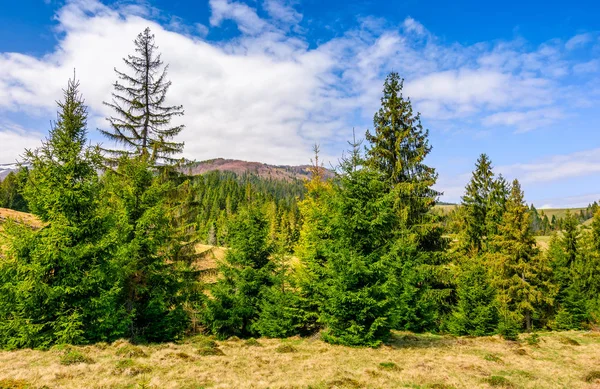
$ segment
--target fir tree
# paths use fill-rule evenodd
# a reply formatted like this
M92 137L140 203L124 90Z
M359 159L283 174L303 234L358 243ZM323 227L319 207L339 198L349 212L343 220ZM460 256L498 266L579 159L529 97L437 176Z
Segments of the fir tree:
M272 249L268 244L267 236L268 232L265 217L259 209L249 208L237 215L231 222L229 229L231 246L224 260L218 267L222 277L210 288L211 298L207 299L203 320L208 329L216 335L222 338L235 335L244 337L257 336L259 332L256 324L259 318L263 292L274 284L274 276L275 266L269 258L272 253Z
M324 264L325 278L324 298L320 311L320 321L327 327L323 337L327 342L351 345L363 345L376 346L389 337L390 331L395 325L396 304L394 300L395 278L391 268L396 265L394 257L389 255L390 245L393 241L394 229L397 225L397 216L394 211L394 194L389 192L381 174L377 171L363 166L362 159L358 151L358 144L354 143L354 147L349 157L342 162L340 184L335 189L335 194L332 199L332 224L331 229L335 234Z
M420 114L414 114L410 100L402 97L403 81L396 72L392 72L387 77L384 84L383 95L381 99L381 107L374 117L374 133L366 132L366 139L369 144L367 149L366 164L377 171L381 172L384 178L397 192L397 206L402 208L401 213L405 214L405 224L411 228L424 222L439 195L432 187L436 183L437 175L434 169L424 164L424 160L430 152L431 148L428 142L428 130L423 129L420 118Z
M534 316L538 313L539 308L552 302L554 289L549 279L550 269L543 257L539 253L535 245L535 240L531 232L528 208L524 203L523 194L518 180L514 180L511 187L511 191L497 236L492 243L495 252L489 256L494 268L494 283L497 289L500 306L500 317L502 329L506 332L513 329L513 325L523 326L528 330L532 329Z
M449 320L448 327L453 334L460 335L466 335L483 336L492 334L497 330L498 322L498 310L496 298L496 290L492 284L489 270L485 265L482 257L477 257L473 258L465 258L461 263L457 284L457 295L458 303Z
M167 72L168 66L164 66L154 40L154 36L147 27L134 41L136 54L124 58L125 65L129 68L130 73L115 71L120 81L115 82L112 102L104 102L113 109L115 115L107 119L111 126L110 130L100 130L107 138L123 146L125 149L105 150L114 156L147 156L153 164L160 161L175 162L172 156L182 151L184 145L173 140L183 129L184 125L170 126L172 118L184 115L183 106L166 106L166 96L171 83L167 78Z
M43 221L45 226L35 232L24 226L8 225L12 248L7 259L0 262L0 347L45 347L58 343L83 343L103 340L109 341L124 335L129 319L119 303L122 287L122 270L116 260L118 232L113 228L115 220L102 197L97 173L101 160L100 149L87 145L86 133L87 109L78 90L79 84L73 78L64 92L64 100L59 103L58 119L40 149L25 152L25 160L31 167L23 193L33 213Z
M486 154L481 154L477 161L475 170L473 172L472 177L465 190L466 192L462 199L462 206L464 207L465 225L464 237L462 238L462 242L466 249L476 253L482 251L487 234L487 215L490 204L490 195L494 181L491 162Z

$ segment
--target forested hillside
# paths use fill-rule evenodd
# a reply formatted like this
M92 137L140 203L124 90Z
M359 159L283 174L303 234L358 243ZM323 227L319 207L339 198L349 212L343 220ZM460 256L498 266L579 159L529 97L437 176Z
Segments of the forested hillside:
M544 330L580 330L594 327L600 317L600 212L596 203L577 212L547 213L526 204L518 178L510 182L495 173L489 156L480 154L459 206L440 205L436 169L427 162L432 149L428 132L404 91L404 80L395 71L387 75L371 130L354 136L334 172L323 167L318 144L308 167L278 167L221 160L197 164L179 158L185 146L177 135L186 130L183 106L165 104L171 82L151 31L147 28L135 39L135 51L117 68L107 125L99 130L107 141L100 146L89 143L87 109L78 80L70 79L57 106L58 115L40 149L24 151L23 169L8 175L2 182L1 206L32 213L40 225L7 221L2 224L0 263L0 347L5 349L48 348L63 344L81 345L125 339L138 344L179 341L199 332L220 339L316 336L330 344L377 347L392 342L394 331L479 336L498 334L509 340L517 340L520 333ZM205 282L199 247L223 246L211 282ZM541 250L534 235L550 234L548 250ZM198 352L218 353L212 343Z

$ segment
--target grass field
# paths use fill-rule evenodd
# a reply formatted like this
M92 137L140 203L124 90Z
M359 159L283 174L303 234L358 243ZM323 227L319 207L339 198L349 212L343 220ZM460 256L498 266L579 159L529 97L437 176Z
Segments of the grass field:
M192 338L181 344L134 346L124 341L83 347L63 347L45 351L24 350L0 352L0 389L138 388L185 389L214 388L315 388L435 388L439 389L462 388L600 388L600 332L568 332L564 333L541 333L537 345L527 341L528 335L522 335L520 342L509 342L496 337L470 338L402 333L395 333L391 343L376 349L333 346L314 338L306 338L214 341L203 337Z

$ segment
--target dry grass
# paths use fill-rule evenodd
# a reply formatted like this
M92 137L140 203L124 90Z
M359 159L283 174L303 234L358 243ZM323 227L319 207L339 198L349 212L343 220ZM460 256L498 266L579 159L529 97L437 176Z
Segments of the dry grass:
M397 333L389 344L376 349L333 346L313 338L259 339L261 347L249 347L246 341L238 339L216 342L212 339L200 337L189 339L183 344L165 344L134 347L123 341L114 344L68 348L92 359L94 363L60 364L66 350L57 349L42 351L24 350L0 353L0 388L61 389L88 388L132 388L188 389L211 388L307 388L319 389L342 388L481 388L503 387L524 388L594 388L600 381L600 337L584 332L541 333L537 347L529 345L524 335L520 343L504 341L498 337L471 338ZM579 347L563 343L565 337L578 341ZM284 349L296 351L280 353ZM526 350L525 354L514 350ZM220 350L210 353L205 350Z
M12 210L4 208L0 208L0 225L5 221L9 219L22 223L29 225L35 228L39 228L42 226L42 222L35 216L31 214Z

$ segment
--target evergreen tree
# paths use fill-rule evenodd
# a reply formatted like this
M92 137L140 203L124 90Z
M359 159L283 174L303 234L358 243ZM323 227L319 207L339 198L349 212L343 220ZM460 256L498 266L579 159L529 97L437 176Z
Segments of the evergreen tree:
M184 112L182 106L166 106L166 96L171 83L166 79L168 66L164 66L154 40L154 36L147 27L134 41L136 54L123 59L131 73L115 71L120 81L115 82L112 102L104 102L113 109L116 114L107 119L111 126L111 130L100 130L107 138L123 146L125 149L105 150L114 156L147 156L153 165L158 161L174 162L173 155L182 152L184 144L173 140L183 129L184 125L170 126L170 122L174 117L182 116Z
M240 213L230 222L229 231L231 246L224 260L218 267L221 277L210 289L211 298L207 299L203 320L208 329L217 336L224 338L234 335L244 337L257 336L259 332L256 324L259 318L264 290L274 285L275 264L269 258L272 253L272 249L268 244L268 232L266 219L259 209L253 207L247 209Z
M390 245L393 241L394 230L397 225L397 216L394 211L394 193L389 192L381 173L363 165L362 160L356 142L350 157L342 162L339 186L335 186L335 193L332 199L332 226L330 230L335 231L332 246L328 249L324 269L326 277L323 302L320 311L320 321L327 327L323 337L327 342L351 345L363 345L376 346L389 337L390 329L394 327L396 306L394 299L394 290L397 284L391 268L396 265L394 257L389 255Z
M489 197L485 222L486 226L485 250L491 250L490 243L498 233L498 226L501 224L504 213L506 210L506 203L509 196L509 186L503 176L499 174L498 178L493 181L491 191Z
M401 212L405 215L405 225L409 227L415 227L422 224L429 215L430 211L439 195L432 187L436 182L437 176L434 169L424 164L424 160L431 150L428 141L428 130L423 129L420 118L420 114L414 114L410 99L405 99L402 94L404 80L396 73L392 72L387 77L384 84L383 95L381 99L381 107L374 117L374 135L367 131L366 138L369 144L367 150L366 165L380 172L391 187L395 188L397 197L396 206L402 208Z
M27 181L28 171L27 167L22 167L16 172L10 172L0 183L0 207L28 213L28 207L26 201L23 196L22 193L24 186Z
M25 152L25 160L31 167L23 192L32 212L42 220L44 227L34 231L25 226L8 225L12 248L6 260L0 262L0 347L45 347L58 343L84 343L96 341L109 341L124 335L129 320L119 303L122 287L122 273L119 262L115 260L118 235L114 227L113 217L102 197L97 173L101 160L100 149L86 145L86 132L87 110L78 91L78 81L70 80L59 108L58 119L40 149Z
M423 162L431 150L428 141L428 131L422 128L419 114L414 114L410 100L404 98L402 94L403 82L397 73L391 73L385 80L381 107L374 117L374 134L367 131L366 138L368 142L365 165L380 174L394 200L394 210L398 218L395 237L390 249L395 257L398 283L397 296L399 319L398 324L402 329L421 330L435 326L442 316L448 313L450 307L449 300L452 294L451 273L447 265L447 258L443 251L447 242L442 236L442 227L440 216L431 211L440 194L432 188L438 178L434 170Z
M491 335L497 330L498 322L498 310L496 298L496 291L491 282L491 278L488 269L485 265L482 257L475 257L473 258L465 258L461 263L457 284L457 295L458 303L449 320L448 327L451 332L457 335L469 335L480 336Z
M514 330L514 324L520 328L525 327L528 331L532 329L534 317L538 314L540 307L552 303L554 288L549 279L550 270L543 256L540 255L535 245L535 240L531 232L528 208L524 203L523 194L518 180L513 180L510 196L506 204L506 208L498 234L492 243L494 247L494 254L489 255L494 271L495 276L494 283L498 291L498 299L500 306L501 329L505 334Z
M127 335L135 341L157 341L172 340L182 335L189 322L189 315L184 309L186 302L190 301L196 292L195 273L191 270L189 258L181 244L180 225L174 215L178 206L172 202L172 195L177 189L176 184L164 169L160 174L154 171L148 155L134 158L121 157L117 170L107 170L105 177L107 195L114 207L113 212L120 218L117 228L119 236L119 259L125 275L125 284L123 294L123 303L130 318Z
M461 241L467 251L471 251L475 253L482 251L487 234L488 218L487 214L490 203L490 195L494 181L491 162L486 154L481 154L478 159L470 181L465 188L465 194L462 198L462 205L464 208L465 226L464 237L461 237Z

